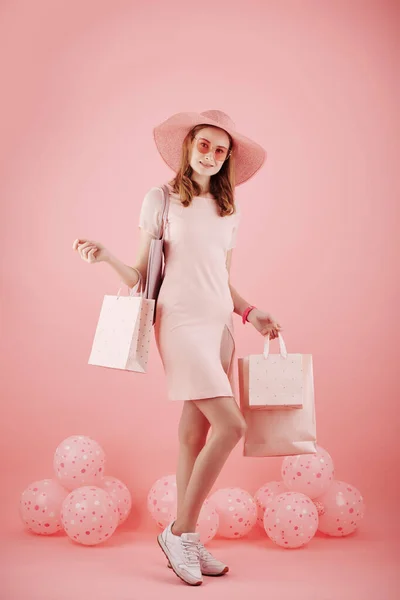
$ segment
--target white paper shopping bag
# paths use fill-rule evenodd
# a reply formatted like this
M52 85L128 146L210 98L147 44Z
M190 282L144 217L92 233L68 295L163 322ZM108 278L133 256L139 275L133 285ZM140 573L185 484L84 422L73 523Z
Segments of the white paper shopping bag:
M288 354L282 335L279 332L278 337L280 350L280 354L271 354L269 350L270 338L266 336L263 354L248 355L249 384L248 395L249 409L301 409L304 404L304 378L303 355L298 353Z
M105 295L103 301L88 363L92 365L144 373L147 371L147 367L152 331L155 306L155 299L145 299L142 294L138 295L133 295L141 281L140 279L137 285L133 288L128 296L121 296L118 291L117 296Z

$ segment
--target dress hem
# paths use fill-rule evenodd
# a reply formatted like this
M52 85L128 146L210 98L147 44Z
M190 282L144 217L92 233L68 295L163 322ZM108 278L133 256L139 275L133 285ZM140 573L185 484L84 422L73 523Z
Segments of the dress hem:
M224 394L219 394L211 396L208 394L209 395L199 397L199 396L187 398L168 398L168 400L173 402L176 401L189 401L198 400L209 399L211 400L215 398L219 398L223 397L232 398L236 400L236 398L234 394L228 394L230 395Z

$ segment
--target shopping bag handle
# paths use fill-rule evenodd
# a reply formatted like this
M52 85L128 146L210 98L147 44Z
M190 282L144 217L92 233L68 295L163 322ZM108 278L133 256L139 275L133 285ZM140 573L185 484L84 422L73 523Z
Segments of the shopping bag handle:
M278 331L278 337L280 349L280 353L283 358L287 358L287 352L285 344L282 335ZM269 334L268 333L265 337L264 350L263 354L266 359L267 359L269 354L270 340Z

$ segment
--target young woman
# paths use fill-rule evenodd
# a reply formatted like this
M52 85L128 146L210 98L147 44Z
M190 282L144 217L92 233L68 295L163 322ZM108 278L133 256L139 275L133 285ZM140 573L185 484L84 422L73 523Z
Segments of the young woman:
M168 559L168 564L181 579L191 585L201 585L203 575L223 575L229 567L215 558L200 542L200 536L195 530L201 508L230 453L245 433L246 423L235 399L233 373L235 350L232 313L240 315L244 323L249 321L262 335L275 339L282 327L270 315L249 304L230 283L229 274L241 211L234 197L234 188L254 175L265 162L266 152L261 146L238 132L229 116L217 109L199 113L177 113L153 129L157 148L166 163L176 174L168 184L170 203L164 237L165 274L158 296L155 325L155 338L166 376L169 401L184 401L178 432L180 447L176 476L177 486L177 517L158 537L158 543ZM140 239L134 267L123 264L100 243L83 239L76 239L72 247L89 263L104 261L109 263L128 286L145 285L149 250L152 238L159 237L162 223L163 196L160 187L153 187L145 194L139 217Z

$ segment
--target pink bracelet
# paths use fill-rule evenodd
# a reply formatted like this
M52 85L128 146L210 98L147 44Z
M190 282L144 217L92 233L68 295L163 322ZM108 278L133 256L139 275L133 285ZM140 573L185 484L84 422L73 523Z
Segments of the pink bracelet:
M243 313L242 317L242 321L244 325L245 324L247 320L248 315L252 309L256 308L257 307L250 305L252 306L248 306Z

